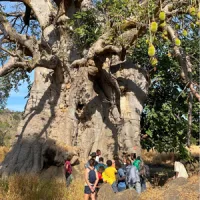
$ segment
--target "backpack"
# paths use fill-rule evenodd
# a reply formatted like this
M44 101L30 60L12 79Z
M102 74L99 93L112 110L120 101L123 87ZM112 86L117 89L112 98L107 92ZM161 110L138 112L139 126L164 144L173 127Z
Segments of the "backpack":
M140 161L139 170L139 174L141 178L145 179L150 177L150 170L148 165L145 165L143 161L141 163Z
M94 168L93 170L89 168L88 167L89 171L89 182L92 184L94 184L96 180L96 172Z
M148 179L150 176L150 170L148 165L144 165L145 171L145 175Z

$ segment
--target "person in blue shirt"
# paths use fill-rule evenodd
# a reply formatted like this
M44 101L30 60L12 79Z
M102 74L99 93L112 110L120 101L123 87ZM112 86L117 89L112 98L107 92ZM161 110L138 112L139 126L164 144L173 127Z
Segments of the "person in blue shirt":
M95 167L98 172L100 166L103 166L105 170L107 166L104 164L104 160L103 157L101 157L99 158L99 162Z
M115 164L115 166L117 170L117 175L118 185L117 183L118 191L120 192L126 189L126 178L123 168L122 170L122 165L120 161L116 161Z

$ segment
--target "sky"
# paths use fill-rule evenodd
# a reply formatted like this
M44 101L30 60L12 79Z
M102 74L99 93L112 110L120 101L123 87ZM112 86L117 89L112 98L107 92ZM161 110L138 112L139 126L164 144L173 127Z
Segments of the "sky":
M20 86L19 87L19 91L17 92L16 93L13 89L10 93L10 97L8 99L6 108L13 111L24 111L24 108L28 99L27 98L25 99L28 93L28 87L27 89L28 84L25 82ZM16 3L1 2L0 4L4 6L5 6L5 12L9 12L13 10L13 7ZM34 73L33 71L30 75L31 82L33 81L34 77Z
M19 90L20 91L16 92L13 90L11 91L10 96L8 99L6 108L7 108L12 111L24 111L24 108L28 99L26 98L25 100L25 96L26 97L28 93L28 89L27 88L28 85L25 81L20 87L19 85ZM30 75L31 82L33 81L34 77L34 73L33 71Z

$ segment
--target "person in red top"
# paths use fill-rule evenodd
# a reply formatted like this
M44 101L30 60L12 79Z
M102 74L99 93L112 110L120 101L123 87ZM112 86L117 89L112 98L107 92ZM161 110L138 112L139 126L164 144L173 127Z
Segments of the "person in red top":
M100 166L98 169L98 176L99 180L97 186L97 192L98 192L100 188L103 183L103 179L102 174L104 172L105 168L104 166Z
M71 154L70 156L69 154L67 158L65 161L64 170L65 168L65 173L67 188L69 186L72 180L72 169L71 162L70 162L72 158Z

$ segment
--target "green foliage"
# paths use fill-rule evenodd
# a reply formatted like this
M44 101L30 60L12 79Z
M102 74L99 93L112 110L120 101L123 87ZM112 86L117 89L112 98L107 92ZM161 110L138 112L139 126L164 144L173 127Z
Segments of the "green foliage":
M187 119L188 105L188 91L180 77L180 68L177 61L170 52L171 46L170 41L166 40L161 35L154 39L154 44L157 50L157 54L156 56L158 60L157 70L154 70L151 65L148 58L148 34L142 38L138 40L133 49L129 53L129 57L141 70L145 70L148 76L151 80L151 84L149 90L148 97L142 114L141 125L142 131L141 129L142 134L146 134L149 136L141 141L142 147L148 150L153 148L161 152L177 152L182 158L189 160L192 159L185 148L187 137L188 123ZM194 98L193 107L192 141L196 141L198 137L198 126L199 122L198 111L200 104ZM188 38L182 39L184 48L189 47L187 51L191 56L192 52L197 58L199 55L199 50L196 49L195 41L198 42L198 38L194 41ZM191 57L191 61L194 66L192 76L194 77L193 81L199 82L196 75L199 74L198 62L195 58Z
M128 0L104 0L102 1L98 1L97 5L97 9L107 14L107 17L114 22L121 22L122 19L125 19L131 15L132 13L133 8L131 2Z
M99 23L97 20L95 13L95 11L91 9L86 11L78 12L77 13L73 15L73 19L71 21L71 25L73 26L74 32L74 36L76 44L81 47L80 51L81 50L85 48L88 48L93 42L97 40L97 39L101 33L101 28Z
M187 139L187 134L188 126L187 117L188 107L187 90L184 90L185 84L181 81L180 76L180 69L176 60L176 59L169 55L168 51L170 43L166 41L165 43L161 37L155 41L156 47L158 50L157 56L159 61L157 68L159 69L156 71L152 71L148 61L144 58L147 54L146 45L143 39L138 42L140 48L133 51L132 58L138 62L144 68L150 72L149 76L150 76L152 81L151 86L149 90L149 94L142 114L142 118L141 122L143 134L147 134L149 137L142 141L143 148L149 149L154 148L160 152L168 152L170 151L179 153L181 157L190 160L190 157L187 150L186 151L185 146ZM199 108L199 104L196 99L194 99L193 108L193 119L192 132L193 140L198 137L198 115L197 108ZM190 51L196 52L196 45L190 45ZM194 68L193 75L198 74L197 68ZM195 60L191 59L195 67ZM183 40L184 45L188 40Z
M2 77L0 77L0 109L4 109L11 90L13 89L18 92L18 87L24 83L25 81L26 83L27 81L29 89L31 87L31 83L29 75L25 70L17 69L7 75ZM24 26L24 24L23 20L19 17L15 18L15 17L11 15L7 18L18 33L28 35L34 35L38 40L40 37L41 29L38 21L34 20L31 20L29 26ZM0 5L0 13L3 13L7 10L15 11L17 13L21 13L21 11L25 9L24 5L20 3L11 4L7 3L9 4L4 4L4 6ZM0 50L0 65L3 66L8 60L10 56L6 51ZM12 43L6 43L1 46L11 52L16 49L16 44Z
M19 69L17 69L2 77L0 77L0 109L1 109L5 108L7 100L9 96L11 90L13 89L17 92L18 91L18 87L24 83L25 82L27 82L30 87L31 83L29 75L25 70ZM1 54L0 61L0 62L2 66L6 63L10 56L7 52L5 52L2 50L0 50L0 56ZM10 51L14 50L17 47L13 44L7 43L9 44L4 45L4 48L8 49Z

